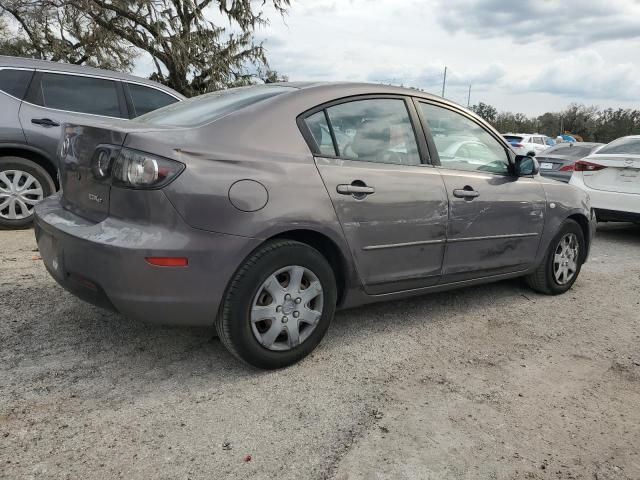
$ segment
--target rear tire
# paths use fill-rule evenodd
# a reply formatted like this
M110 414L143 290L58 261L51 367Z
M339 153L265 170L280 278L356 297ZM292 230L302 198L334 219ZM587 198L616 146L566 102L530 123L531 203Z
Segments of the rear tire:
M309 354L319 343L324 336L335 313L337 294L335 277L331 266L320 252L303 243L285 239L270 241L256 250L238 270L228 286L215 326L219 337L228 350L240 360L258 368L269 369L281 368L294 364Z
M562 224L558 232L550 244L543 260L534 273L526 277L527 284L535 291L549 295L556 295L564 293L570 289L578 278L586 254L586 245L582 229L575 220L567 219ZM575 261L575 268L572 272L566 269L564 263L570 266ZM569 247L574 240L577 247L577 252L573 253L573 249Z
M0 158L0 229L19 229L29 227L33 221L33 207L38 202L55 192L56 188L53 180L47 171L35 162L21 157L8 156Z

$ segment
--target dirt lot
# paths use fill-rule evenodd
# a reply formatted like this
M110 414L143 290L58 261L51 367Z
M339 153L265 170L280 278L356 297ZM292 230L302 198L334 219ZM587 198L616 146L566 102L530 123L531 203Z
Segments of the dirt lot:
M573 290L562 297L543 297L514 281L341 312L317 351L302 363L286 370L266 373L247 369L230 357L209 330L165 328L136 323L87 305L66 293L49 278L37 256L32 231L0 233L0 478L16 479L45 478L205 479L246 478L372 480L395 479L582 479L615 480L640 478L640 228L621 224L601 226L592 256Z

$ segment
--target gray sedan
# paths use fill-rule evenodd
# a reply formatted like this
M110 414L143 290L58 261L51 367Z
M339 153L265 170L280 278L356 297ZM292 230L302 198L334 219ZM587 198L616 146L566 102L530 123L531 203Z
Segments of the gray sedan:
M65 125L59 148L62 190L36 207L36 238L47 269L60 284L79 297L135 319L182 325L214 325L223 343L238 358L260 368L278 368L292 364L310 353L323 338L336 309L522 276L533 289L546 294L562 294L572 287L588 254L595 224L587 196L577 188L540 178L535 159L516 156L498 132L476 115L446 100L413 90L366 84L317 84L291 83L240 88L189 99L129 121ZM478 158L444 155L445 149L462 138L481 146Z
M536 157L539 163L541 175L568 183L570 180L574 170L575 163L596 151L605 144L588 142L568 143L560 143L548 149L541 153Z

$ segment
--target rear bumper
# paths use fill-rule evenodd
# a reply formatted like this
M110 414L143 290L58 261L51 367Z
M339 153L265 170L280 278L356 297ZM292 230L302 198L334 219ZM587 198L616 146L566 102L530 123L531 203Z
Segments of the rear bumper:
M188 227L177 218L170 218L166 225L135 223L109 217L100 223L92 223L62 208L57 194L37 205L34 223L37 241L46 268L58 283L81 299L102 307L115 310L132 319L163 324L209 326L213 324L227 284L241 260L260 243L257 239L206 232ZM190 263L185 267L158 267L147 264L144 257L186 256Z
M640 194L614 192L589 188L584 182L581 173L577 172L571 178L570 183L575 186L588 193L591 203L592 208L598 212L602 212L606 211L611 213L626 214L631 217L635 215L640 215Z

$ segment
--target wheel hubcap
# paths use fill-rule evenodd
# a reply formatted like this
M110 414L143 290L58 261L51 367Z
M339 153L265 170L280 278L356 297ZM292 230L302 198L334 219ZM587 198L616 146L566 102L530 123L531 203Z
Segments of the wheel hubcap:
M11 220L18 220L30 217L36 204L41 201L44 197L42 186L34 176L27 172L16 170L5 170L0 172L0 218Z
M255 338L261 345L270 350L283 351L293 349L305 341L310 336L317 326L322 315L323 303L323 290L320 281L312 271L304 267L294 265L277 270L264 281L254 298L250 314L251 327Z
M562 237L555 250L553 266L553 270L555 281L560 285L565 285L573 279L577 272L579 256L579 244L576 234L570 233Z

